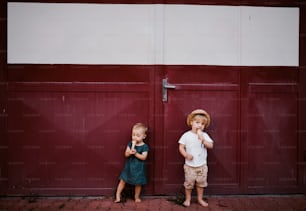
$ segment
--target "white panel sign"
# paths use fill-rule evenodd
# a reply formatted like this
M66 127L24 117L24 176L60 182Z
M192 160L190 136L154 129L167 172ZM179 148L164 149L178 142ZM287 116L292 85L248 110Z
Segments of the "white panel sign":
M140 5L70 4L24 3L8 3L8 63L53 63L92 64L125 64L152 63L153 53L153 24L152 20L153 10L152 6Z
M254 66L258 65L265 66L273 65L280 66L299 66L299 8L286 8L248 7L241 7L241 65L245 65Z
M257 66L299 66L299 8L259 7L219 6L191 5L129 4L93 4L29 3L14 3L8 2L8 63L55 64L183 64L210 65Z
M226 65L240 65L240 24L239 20L240 16L239 11L239 7L209 6L201 6L171 5L167 5L165 15L165 25L164 29L165 39L165 64L189 64Z

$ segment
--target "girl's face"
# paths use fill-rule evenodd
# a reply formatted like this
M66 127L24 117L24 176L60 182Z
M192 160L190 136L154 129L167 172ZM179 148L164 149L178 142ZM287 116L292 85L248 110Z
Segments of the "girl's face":
M200 130L204 130L206 122L205 119L205 117L201 116L195 116L191 122L191 126L193 131L196 131L200 129Z
M132 130L132 140L137 142L138 143L143 141L146 137L146 135L143 129L141 128L136 128Z

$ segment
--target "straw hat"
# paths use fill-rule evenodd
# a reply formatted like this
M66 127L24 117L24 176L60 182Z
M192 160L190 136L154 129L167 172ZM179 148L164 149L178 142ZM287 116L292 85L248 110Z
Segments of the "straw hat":
M197 110L193 110L187 117L187 124L190 128L191 124L190 125L191 121L195 115L199 115L197 114L205 116L207 119L207 124L205 126L206 129L210 124L210 120L211 122L210 116L205 110L201 109L195 109Z

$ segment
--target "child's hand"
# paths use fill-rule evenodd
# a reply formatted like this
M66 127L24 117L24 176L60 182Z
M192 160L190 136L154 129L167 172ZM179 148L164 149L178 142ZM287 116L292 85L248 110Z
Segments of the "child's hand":
M134 140L132 141L132 145L131 149L135 149L136 143L136 141Z
M197 131L198 139L202 140L201 139L202 135L203 137L202 130L203 129L198 129Z
M185 158L188 160L193 160L193 156L191 154L187 154Z
M132 145L135 145L136 144L136 140L132 140Z
M136 150L135 149L131 149L130 152L131 156L133 154L136 154Z

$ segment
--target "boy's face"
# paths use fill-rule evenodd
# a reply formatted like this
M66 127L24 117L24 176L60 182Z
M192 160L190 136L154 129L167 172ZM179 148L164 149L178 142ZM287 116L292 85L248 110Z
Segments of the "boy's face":
M147 138L146 137L146 133L145 135L144 129L140 128L134 128L132 131L132 140L138 142L136 143L143 141L143 139Z
M205 117L197 115L192 119L191 124L192 130L196 131L200 129L200 130L204 130L206 122L205 119Z

